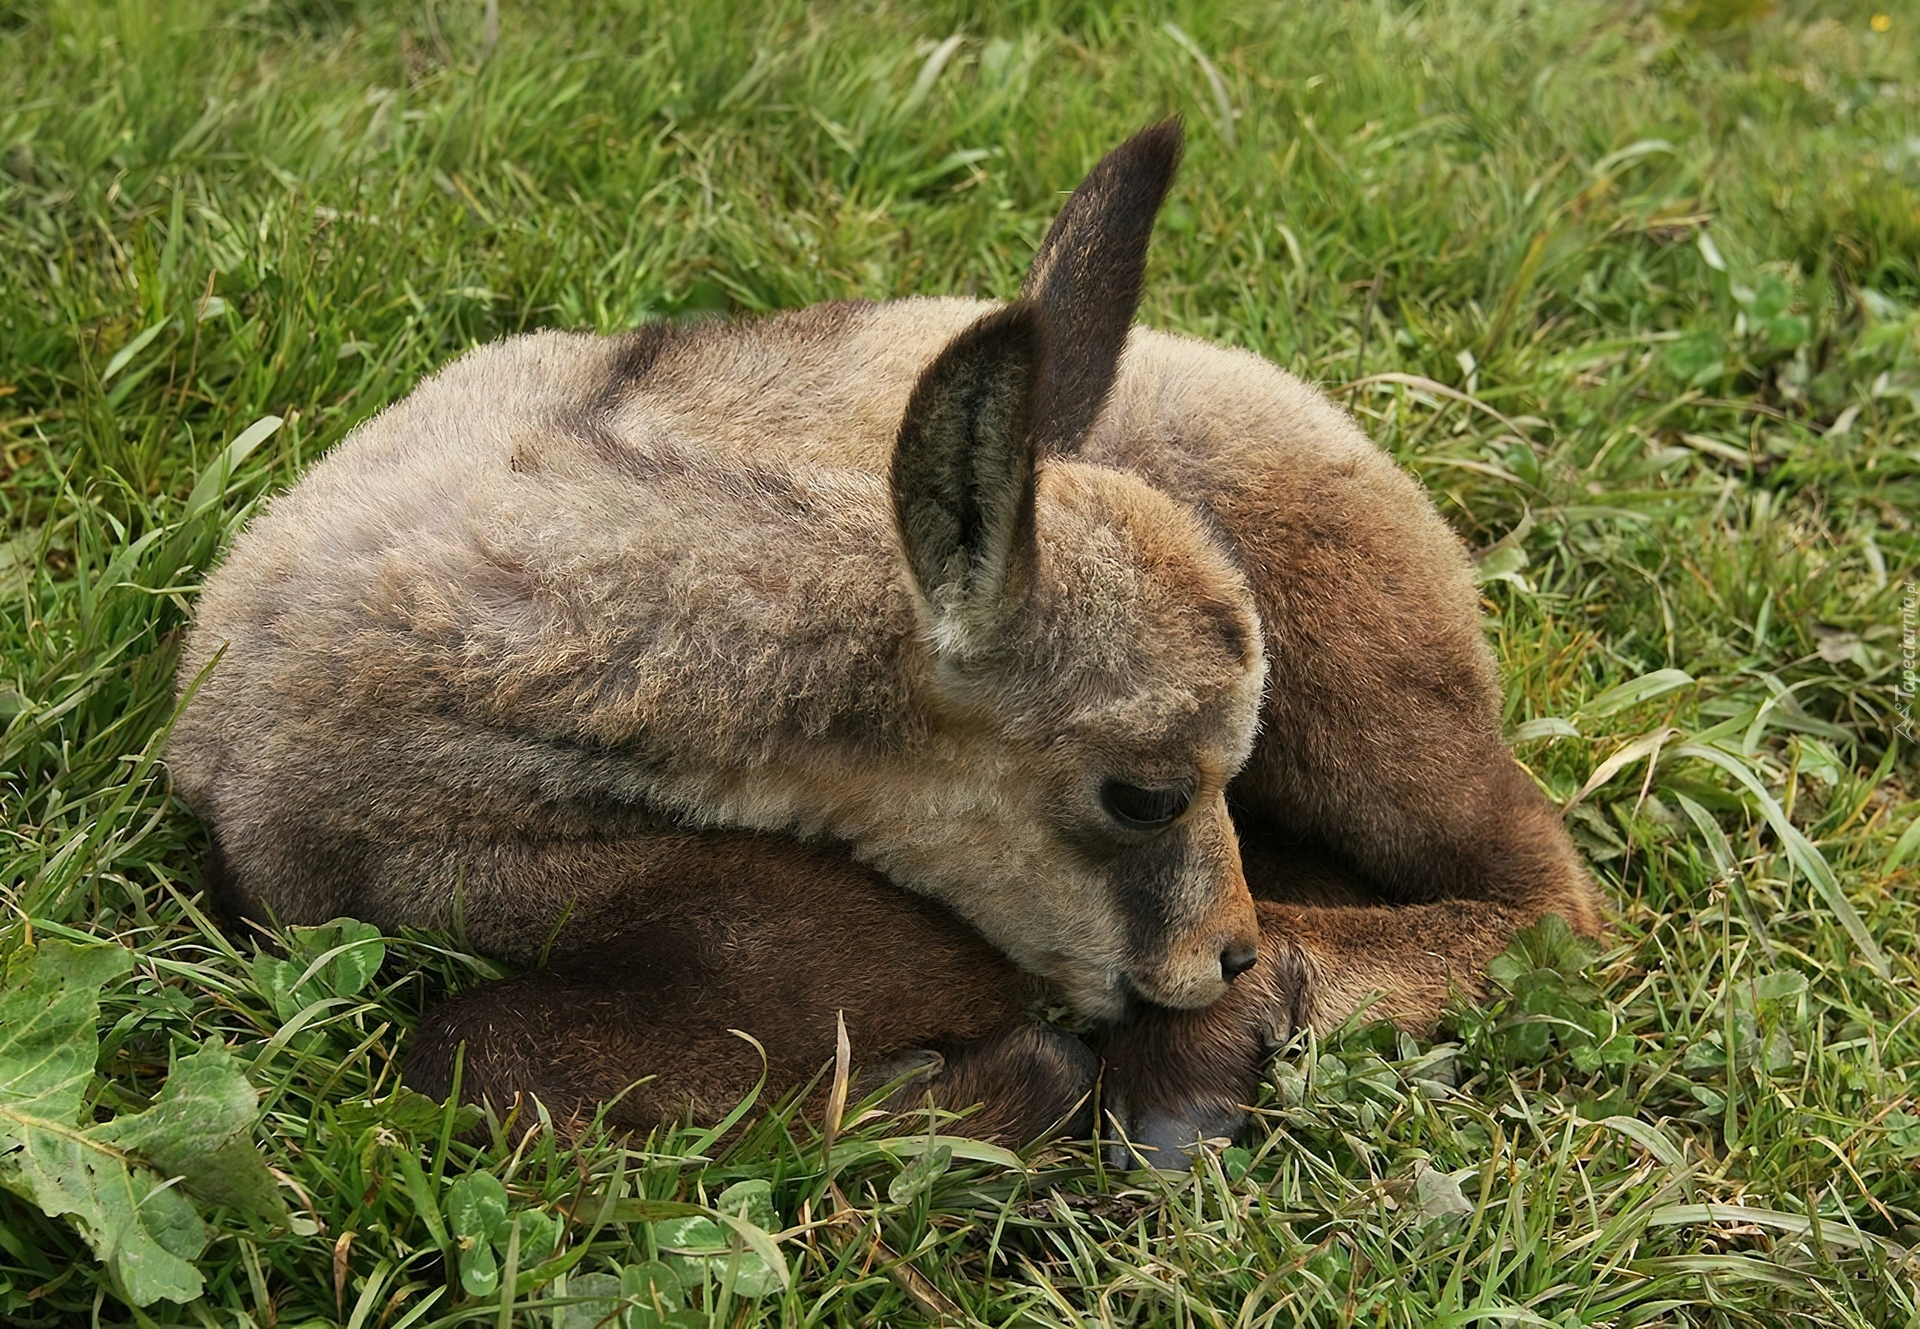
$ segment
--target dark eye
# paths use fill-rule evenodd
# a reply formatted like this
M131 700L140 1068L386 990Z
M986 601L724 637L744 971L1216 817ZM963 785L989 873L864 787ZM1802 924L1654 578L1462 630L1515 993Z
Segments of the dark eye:
M1122 825L1135 829L1157 829L1175 820L1186 810L1191 798L1190 789L1184 785L1141 787L1118 780L1108 780L1101 789L1101 800L1108 813Z

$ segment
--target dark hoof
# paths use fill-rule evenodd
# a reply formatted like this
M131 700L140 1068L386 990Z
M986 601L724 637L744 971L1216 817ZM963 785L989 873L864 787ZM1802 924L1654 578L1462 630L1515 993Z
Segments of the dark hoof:
M1201 1140L1233 1139L1246 1123L1246 1106L1257 1091L1261 1069L1278 1043L1284 1042L1298 1022L1308 972L1300 948L1276 939L1268 932L1253 968L1236 980L1219 1001L1198 1011L1146 1007L1111 1029L1103 1051L1107 1063L1103 1103L1132 1147L1116 1143L1108 1153L1114 1167L1147 1166L1175 1169L1189 1167Z
M1148 1167L1166 1170L1183 1170L1192 1167L1203 1143L1234 1140L1245 1125L1248 1116L1240 1109L1194 1104L1184 1111L1158 1110L1141 1114L1138 1119L1124 1124L1124 1140L1117 1140L1107 1146L1108 1166L1124 1169Z

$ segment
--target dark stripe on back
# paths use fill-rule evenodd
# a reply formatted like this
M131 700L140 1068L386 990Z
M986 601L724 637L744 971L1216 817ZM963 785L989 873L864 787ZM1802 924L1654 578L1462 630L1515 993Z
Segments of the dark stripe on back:
M659 321L645 324L621 336L608 364L607 378L588 404L589 412L602 414L615 408L628 395L639 387L652 372L662 351L684 331L670 323Z
M629 397L647 387L663 355L670 351L686 352L698 343L715 344L733 339L810 344L834 341L844 334L848 324L874 306L867 300L846 300L823 303L794 311L747 319L710 318L684 321L653 321L620 336L608 361L605 379L583 405L584 420L577 432L590 439L604 431L603 418L616 412Z

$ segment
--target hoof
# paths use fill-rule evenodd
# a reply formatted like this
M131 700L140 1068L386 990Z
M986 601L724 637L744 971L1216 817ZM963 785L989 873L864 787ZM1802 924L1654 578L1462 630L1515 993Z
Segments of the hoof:
M1235 1137L1246 1122L1246 1105L1258 1090L1260 1073L1275 1047L1299 1024L1306 989L1307 961L1297 946L1267 934L1254 968L1241 976L1213 1006L1196 1010L1144 1009L1111 1029L1103 1051L1106 1059L1105 1102L1125 1143L1111 1145L1107 1156L1115 1167L1145 1166L1169 1169L1189 1167L1201 1141Z
M1184 1110L1157 1110L1141 1114L1138 1119L1124 1124L1123 1139L1109 1144L1106 1153L1109 1166L1122 1169L1149 1168L1178 1171L1190 1168L1198 1157L1202 1143L1234 1139L1246 1124L1246 1114L1238 1108L1207 1107L1195 1103Z

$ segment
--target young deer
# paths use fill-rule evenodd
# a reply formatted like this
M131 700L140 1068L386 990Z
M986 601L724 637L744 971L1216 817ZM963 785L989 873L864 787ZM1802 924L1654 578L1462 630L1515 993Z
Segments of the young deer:
M232 912L304 923L348 913L385 926L463 924L482 949L523 964L551 949L555 968L461 998L421 1035L414 1075L436 1083L457 1036L490 1093L532 1088L573 1110L662 1068L631 1112L722 1101L737 1079L700 1077L746 1045L666 1057L680 1033L781 1025L778 1077L804 1079L831 1051L830 995L867 1055L932 1044L953 1050L932 1091L1024 1126L1084 1087L1086 1059L1017 1023L1033 974L1091 1018L1151 1007L1112 1039L1110 1095L1149 1138L1182 1138L1230 1119L1275 1028L1334 1025L1377 992L1380 1014L1423 1024L1525 923L1549 911L1594 932L1598 900L1554 812L1500 740L1497 683L1464 550L1419 489L1322 395L1256 356L1133 327L1151 226L1180 156L1178 124L1152 126L1103 159L1064 207L1012 305L945 299L828 305L742 324L649 327L615 338L543 331L476 349L348 437L250 526L206 587L180 679L205 678L175 730L169 763L212 830L219 895Z

